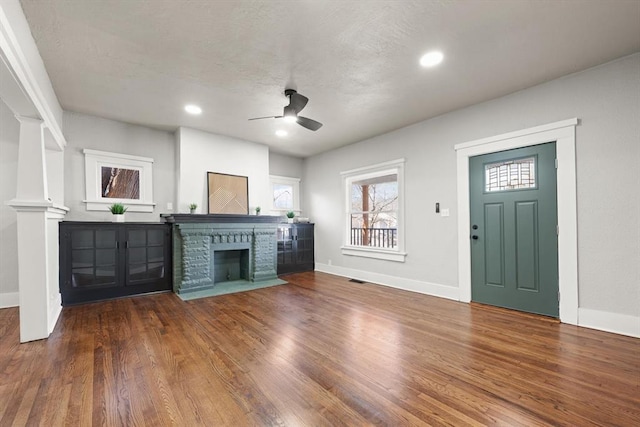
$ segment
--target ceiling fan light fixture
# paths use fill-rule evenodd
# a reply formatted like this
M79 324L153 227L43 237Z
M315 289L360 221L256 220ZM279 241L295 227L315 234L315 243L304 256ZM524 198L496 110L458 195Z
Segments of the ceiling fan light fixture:
M283 118L286 122L291 123L295 123L297 120L297 116L295 110L290 106L285 106L284 109Z
M430 51L422 56L420 59L420 65L427 68L435 66L439 64L443 61L444 56L442 52L438 51Z

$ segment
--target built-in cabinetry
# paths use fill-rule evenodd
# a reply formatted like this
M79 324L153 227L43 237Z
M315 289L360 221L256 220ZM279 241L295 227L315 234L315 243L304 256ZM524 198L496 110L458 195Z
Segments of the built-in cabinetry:
M59 235L60 287L63 305L67 305L159 291L171 290L171 240L170 228L167 224L127 223L122 224L90 222L61 222Z
M314 260L314 224L279 224L277 231L277 270L278 274L307 271L313 271L315 267Z

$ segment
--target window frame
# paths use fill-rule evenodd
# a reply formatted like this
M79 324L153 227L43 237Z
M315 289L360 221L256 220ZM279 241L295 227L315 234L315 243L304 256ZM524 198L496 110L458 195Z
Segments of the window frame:
M343 219L344 223L343 234L343 244L340 249L343 255L378 259L399 262L404 262L407 254L405 250L405 218L404 168L406 160L402 158L386 162L341 172L343 192ZM351 245L350 241L351 229L351 190L354 182L373 178L393 174L397 175L398 191L397 228L397 246L393 248L383 248Z
M270 197L271 211L275 213L282 214L292 210L297 214L301 214L300 205L300 178L289 177L270 175ZM274 194L274 185L278 184L283 185L291 185L293 190L292 198L293 202L293 209L283 209L275 207L273 198Z

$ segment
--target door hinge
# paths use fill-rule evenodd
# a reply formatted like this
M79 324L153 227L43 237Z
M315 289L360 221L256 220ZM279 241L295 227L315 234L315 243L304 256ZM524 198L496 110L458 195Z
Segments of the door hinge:
M559 235L559 225L557 225L556 228L556 234Z
M558 160L559 159L555 158L555 167L557 170L558 166Z
M560 302L561 296L561 294L559 290L558 292L558 302Z

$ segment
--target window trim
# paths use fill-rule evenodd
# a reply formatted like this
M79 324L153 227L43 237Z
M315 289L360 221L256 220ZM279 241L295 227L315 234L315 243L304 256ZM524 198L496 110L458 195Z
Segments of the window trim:
M364 257L399 262L404 262L407 255L405 248L405 215L404 168L406 161L403 157L399 159L341 172L343 192L343 219L344 223L343 234L343 244L341 248L342 255ZM396 249L365 247L367 246L356 246L350 244L350 218L351 212L350 207L351 203L350 196L352 182L388 174L397 174L398 187L397 232L398 243Z
M282 176L270 175L270 207L272 212L285 213L292 210L298 214L302 213L301 212L300 205L300 178L288 177ZM291 185L293 189L293 209L287 209L275 208L273 201L273 193L275 184Z

